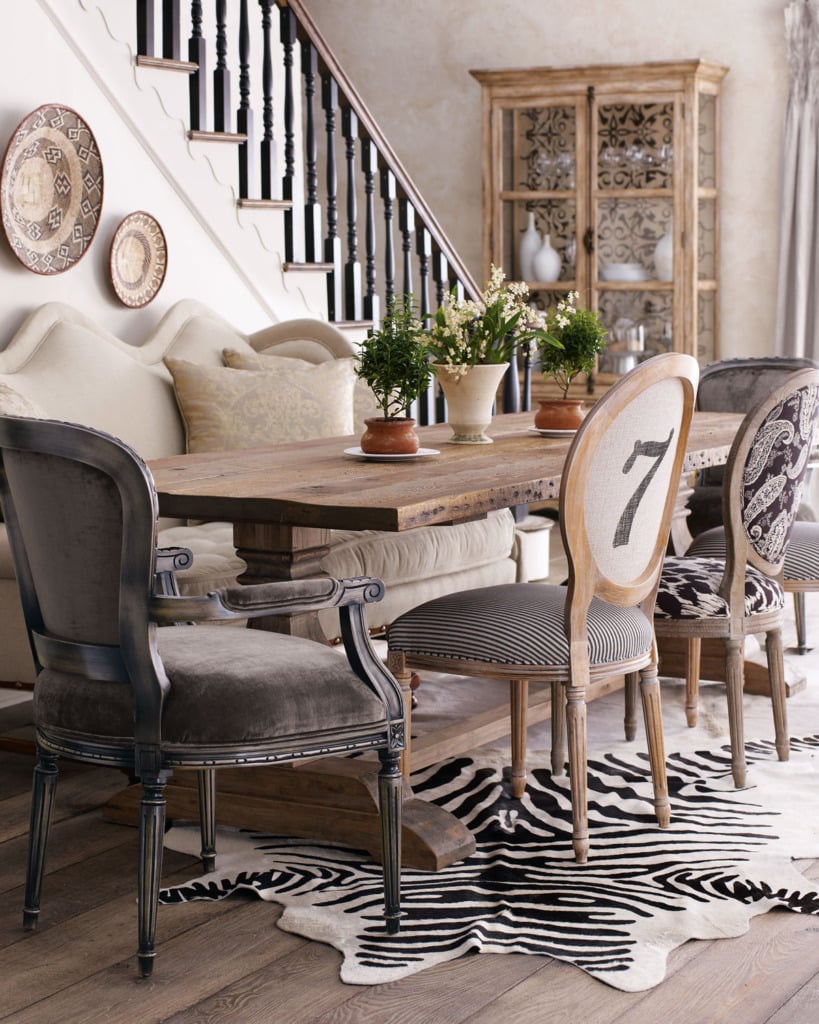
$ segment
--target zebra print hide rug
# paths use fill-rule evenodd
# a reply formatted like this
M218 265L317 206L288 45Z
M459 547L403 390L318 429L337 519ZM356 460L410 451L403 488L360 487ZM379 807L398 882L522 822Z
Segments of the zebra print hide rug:
M621 990L638 991L652 987L664 978L668 952L690 939L713 939L744 934L752 917L778 907L819 915L817 888L791 865L791 858L819 856L819 735L792 742L790 763L779 763L771 743L748 744L749 786L740 792L733 789L728 748L668 757L673 822L667 831L656 828L650 802L651 786L646 757L605 755L589 757L590 856L587 865L576 865L572 853L568 779L550 777L547 755L530 756L529 784L523 802L513 800L503 776L501 755L482 751L434 766L412 777L415 793L438 803L466 822L478 840L475 856L436 873L405 869L402 878L403 921L399 935L388 937L382 927L380 867L358 852L237 831L219 833L217 871L162 892L163 904L222 898L241 888L285 906L279 927L334 946L343 954L342 981L368 985L391 981L469 953L524 953L556 957ZM165 845L198 856L198 828L171 828Z

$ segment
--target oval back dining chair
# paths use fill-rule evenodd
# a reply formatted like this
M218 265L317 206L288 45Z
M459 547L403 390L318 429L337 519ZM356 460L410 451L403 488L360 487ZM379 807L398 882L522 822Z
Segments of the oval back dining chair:
M734 785L745 786L746 774L742 704L744 639L747 635L764 633L774 719L776 748L780 761L788 758L785 682L781 630L784 619L783 569L807 471L819 401L819 368L796 371L758 402L744 419L731 448L722 485L722 514L725 526L720 529L721 545L713 543L714 537L695 540L684 555L665 559L655 610L656 636L687 639L686 706L688 725L696 725L702 638L719 638L723 641Z
M582 863L588 857L586 699L589 684L611 677L639 673L654 789L655 812L661 826L669 821L655 638L652 626L653 604L681 475L698 376L697 362L689 356L669 353L650 359L620 380L591 410L570 445L561 482L559 520L569 566L568 586L521 583L475 589L432 600L399 617L388 630L388 664L397 678L407 686L411 668L511 681L512 791L517 798L524 794L528 689L529 680L552 684L552 769L557 775L566 766L563 703L567 728L575 857Z
M705 411L726 411L747 413L798 369L819 367L818 361L805 357L765 356L732 358L711 363L702 369L697 398L697 409ZM803 502L798 509L784 564L783 583L785 591L793 595L797 640L796 650L800 655L808 652L805 613L805 593L819 591L819 524L809 503ZM722 486L724 466L717 466L698 471L694 488L688 499L687 542L677 554L685 554L692 535L697 541L697 553L704 557L719 557L725 546L718 531L722 524ZM812 463L808 469L808 476L816 470Z
M38 757L34 773L24 913L24 927L33 931L38 920L48 831L56 785L58 756L123 768L140 779L143 788L139 822L138 901L138 963L143 977L152 973L165 818L165 785L174 769L194 769L198 774L203 867L210 872L215 866L215 768L258 765L377 748L381 761L379 788L387 931L397 932L399 920L401 750L403 743L403 701L399 687L373 652L364 624L363 604L384 594L380 580L311 579L229 587L202 597L179 598L156 563L157 497L149 469L127 445L96 430L52 421L0 416L0 494L37 673L32 704ZM339 606L346 659L320 642L253 629L224 628L217 621L292 614Z

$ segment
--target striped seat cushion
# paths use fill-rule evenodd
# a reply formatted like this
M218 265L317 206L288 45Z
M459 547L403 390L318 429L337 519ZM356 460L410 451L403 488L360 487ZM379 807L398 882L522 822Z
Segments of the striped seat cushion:
M717 593L724 573L724 561L716 559L696 558L684 556L665 559L656 602L655 617L675 619L696 619L728 616L728 603ZM745 589L745 617L784 608L784 591L777 582L749 566L746 570Z
M786 552L783 572L785 581L809 581L816 580L819 586L819 522L799 521L794 524ZM695 538L686 554L698 557L725 558L725 540L723 527L718 527L707 531Z
M389 649L413 655L506 665L556 667L568 664L568 646L564 624L566 588L556 586L520 583L473 589L434 599L399 617L388 630ZM594 665L640 657L650 651L653 635L652 624L638 608L618 608L595 598L588 609L589 661Z

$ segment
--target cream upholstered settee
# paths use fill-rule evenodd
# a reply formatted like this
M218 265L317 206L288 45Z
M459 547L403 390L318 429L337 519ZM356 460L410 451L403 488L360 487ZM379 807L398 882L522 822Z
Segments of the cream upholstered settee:
M50 303L33 312L0 353L0 412L45 416L90 425L124 439L146 459L181 453L189 449L219 443L208 435L225 428L226 409L241 406L241 388L251 389L247 407L282 409L277 423L248 422L248 434L260 431L267 440L298 439L298 431L314 436L360 432L364 415L372 414L372 397L353 374L351 343L333 325L310 319L285 322L246 336L202 304L187 299L170 308L144 345L128 345L66 304ZM505 510L482 521L453 526L426 527L403 534L336 531L322 569L337 577L377 576L387 584L385 601L368 607L370 628L378 629L409 608L438 595L471 587L545 576L543 542L516 528L511 513ZM231 524L207 523L194 526L169 522L159 535L160 546L186 546L194 552L194 565L178 575L182 592L203 593L234 580L245 567L233 549ZM33 672L4 526L0 529L0 682L32 682ZM310 394L324 386L343 390L350 407L347 420L314 425L303 422ZM182 417L166 358L172 358L177 387L197 393ZM330 638L338 636L337 612L330 610L320 623ZM230 350L235 366L254 366L254 359L265 369L245 370L225 367L223 352ZM279 429L296 430L296 436L274 436ZM222 415L222 423L208 423L210 412ZM331 360L344 360L344 367L324 366ZM220 401L225 385L231 400ZM294 396L306 399L294 409ZM239 446L229 436L225 447ZM314 383L313 371L326 379Z

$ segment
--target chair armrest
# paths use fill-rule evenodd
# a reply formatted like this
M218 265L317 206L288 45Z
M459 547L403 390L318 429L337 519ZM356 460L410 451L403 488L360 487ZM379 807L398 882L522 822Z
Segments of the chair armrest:
M327 577L301 580L271 582L222 588L203 597L182 597L156 593L151 600L151 617L156 623L167 624L182 621L198 622L226 619L243 619L274 615L294 615L325 608L362 604L382 600L385 585L378 578L366 577L342 580Z
M162 573L174 572L191 567L193 560L193 554L190 549L182 547L166 547L155 549L155 573Z

